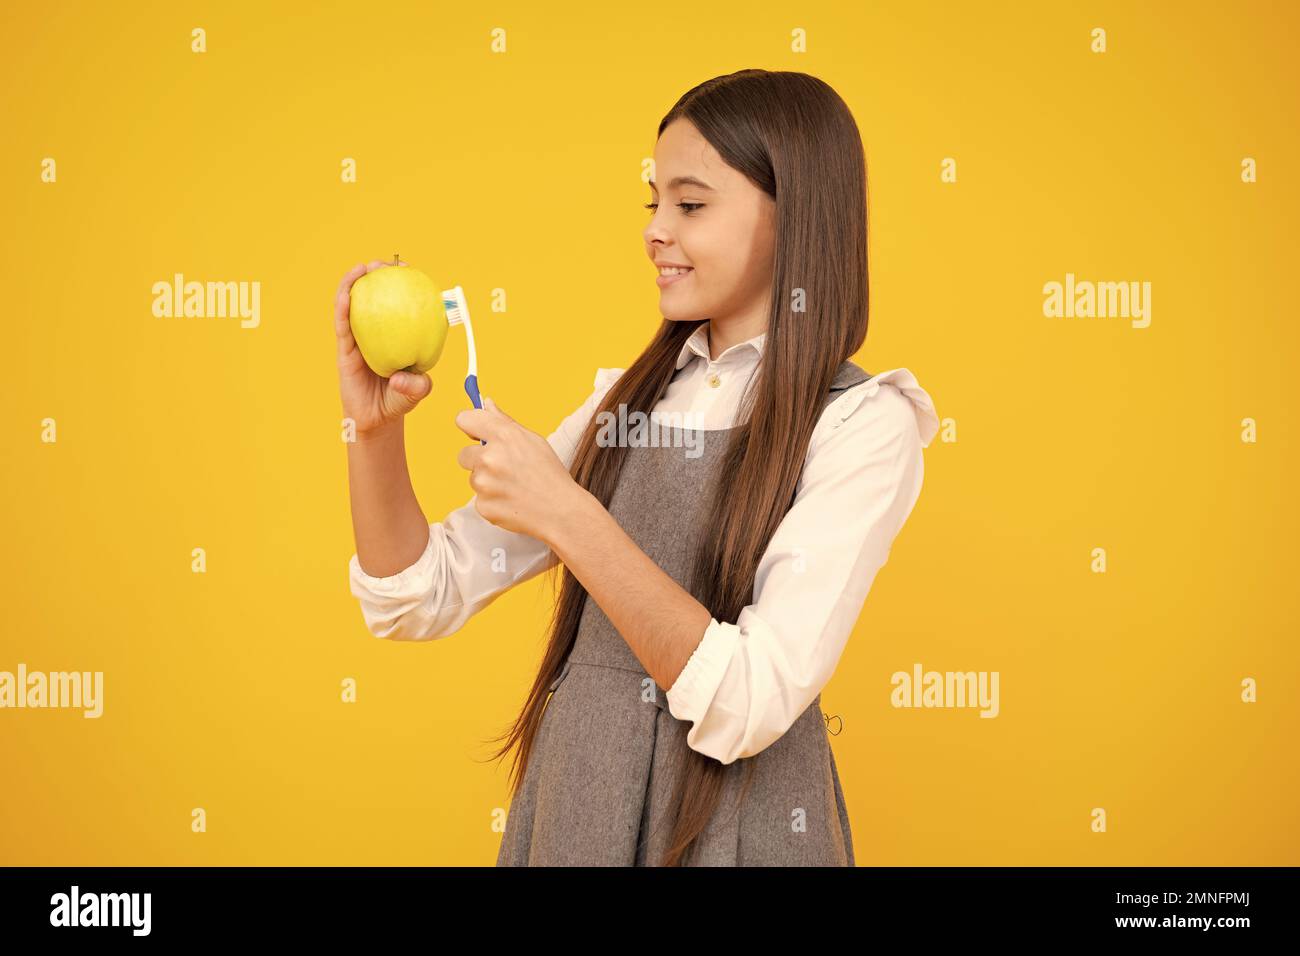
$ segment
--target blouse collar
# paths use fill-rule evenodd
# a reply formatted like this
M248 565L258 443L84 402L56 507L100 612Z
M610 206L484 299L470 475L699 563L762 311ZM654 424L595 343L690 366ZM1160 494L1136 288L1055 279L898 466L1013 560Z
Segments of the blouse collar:
M692 354L701 356L707 363L713 361L710 357L708 343L708 331L709 323L708 319L700 324L682 346L676 361L676 369L681 369L691 360ZM765 332L729 347L718 357L717 362L721 362L729 355L751 349L756 352L756 358L762 355L766 337Z

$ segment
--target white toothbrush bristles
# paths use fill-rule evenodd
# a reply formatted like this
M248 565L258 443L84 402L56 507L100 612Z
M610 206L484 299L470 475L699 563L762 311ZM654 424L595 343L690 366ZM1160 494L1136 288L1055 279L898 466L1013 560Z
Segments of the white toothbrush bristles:
M465 326L468 360L468 374L477 375L475 346L471 320L466 299L462 287L458 285L452 289L444 291L442 295L444 308L449 325L461 325Z

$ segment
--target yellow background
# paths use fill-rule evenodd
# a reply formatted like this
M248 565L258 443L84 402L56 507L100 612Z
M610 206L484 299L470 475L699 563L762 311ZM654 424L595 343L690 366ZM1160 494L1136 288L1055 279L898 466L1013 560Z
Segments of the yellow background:
M470 295L484 392L543 434L587 396L597 367L627 367L658 324L657 293L641 242L649 191L639 178L660 118L690 85L747 66L808 71L830 82L852 107L866 143L871 194L872 310L865 369L911 368L957 435L926 450L926 483L822 701L844 724L834 740L860 864L1298 864L1295 440L1296 5L1288 3L726 3L697 6L388 3L376 6L315 3L23 4L9 9L0 45L5 365L3 374L5 594L0 670L104 670L105 715L96 722L73 710L0 710L0 862L8 864L493 864L499 842L492 811L507 805L506 773L481 742L515 715L537 662L549 608L544 578L506 594L450 640L399 646L370 636L346 583L352 540L330 308L340 276L354 263L395 254ZM453 332L430 397L407 425L413 483L431 521L470 498L457 462L463 347ZM1002 714L891 708L889 675L920 662L928 669L1000 671ZM1044 318L1041 286L1070 272L1082 279L1152 282L1152 323ZM151 284L179 272L196 281L260 281L262 322L153 317ZM1107 548L1109 573L1091 573L1092 548ZM1244 156L1257 158L1259 183L1240 182ZM1240 702L1244 677L1259 681L1259 703ZM1108 53L1089 52L1095 26L1108 30ZM1259 422L1258 444L1239 440L1244 417ZM357 159L358 183L340 182L341 160ZM207 574L190 572L193 547L207 549ZM958 183L939 182L946 156L958 160ZM42 158L57 160L58 183L40 182ZM1107 833L1090 831L1092 807L1107 809ZM340 703L345 677L358 680L358 703ZM57 420L58 443L39 441L43 418ZM192 28L207 30L207 53L191 53ZM191 833L192 808L207 810L207 833ZM488 310L494 288L507 290L508 312ZM790 52L793 29L807 30L808 52ZM495 27L506 30L507 53L490 52Z

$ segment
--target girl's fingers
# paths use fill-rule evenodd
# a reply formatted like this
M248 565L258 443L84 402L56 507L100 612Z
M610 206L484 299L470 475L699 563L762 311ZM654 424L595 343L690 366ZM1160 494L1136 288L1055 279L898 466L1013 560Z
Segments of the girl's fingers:
M350 294L352 286L358 278L375 270L394 263L380 260L373 260L368 263L359 263L351 268L342 278L339 284L335 305L335 324L340 346L339 354L343 357L352 346L353 338L350 328ZM398 259L398 265L407 265L406 261Z
M352 342L352 335L350 325L350 288L341 288L336 297L335 306L335 322L336 334L341 341Z
M356 346L350 327L350 297L351 289L356 280L367 273L367 266L363 263L359 263L346 272L340 282L335 304L335 327L338 344L338 358L345 359Z
M338 359L345 359L356 346L350 327L348 296L341 292L336 314L336 339L338 343Z
M339 293L348 292L355 280L366 273L366 265L359 263L351 268L342 278L339 285Z
M340 283L336 296L335 309L336 331L339 336L350 335L349 317L350 313L350 290L354 281L366 272L365 264L358 264L346 273Z

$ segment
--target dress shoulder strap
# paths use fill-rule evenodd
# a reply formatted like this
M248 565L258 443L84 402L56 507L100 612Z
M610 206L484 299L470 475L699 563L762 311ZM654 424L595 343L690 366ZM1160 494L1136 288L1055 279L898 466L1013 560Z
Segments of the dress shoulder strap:
M839 367L832 381L830 388L833 397L837 393L866 381L872 377L874 373L867 372L851 360L846 360Z

